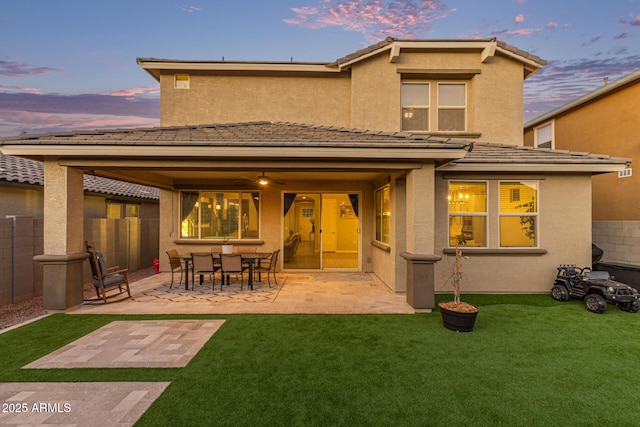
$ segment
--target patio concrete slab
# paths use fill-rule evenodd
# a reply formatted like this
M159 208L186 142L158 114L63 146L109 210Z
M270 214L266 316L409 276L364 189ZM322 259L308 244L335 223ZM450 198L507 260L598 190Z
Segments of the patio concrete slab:
M168 386L169 382L97 382L93 383L0 383L0 402L4 405L0 414L0 426L51 426L55 425L74 426L97 426L101 427L120 426L132 426Z
M77 368L160 368L185 367L224 322L224 320L142 320L140 321L114 321L55 351L23 367L23 369Z
M293 273L287 272L277 274L278 285L274 284L269 288L266 282L259 282L254 285L254 290L241 290L238 282L220 291L220 285L218 281L214 290L210 281L201 287L196 283L194 290L184 290L184 284L175 284L169 289L171 277L170 273L162 273L137 281L131 285L132 298L108 304L85 304L74 310L68 312L72 314L224 314L247 313L274 314L377 314L397 313L410 314L417 312L406 301L406 294L392 292L375 274L355 272L309 272Z

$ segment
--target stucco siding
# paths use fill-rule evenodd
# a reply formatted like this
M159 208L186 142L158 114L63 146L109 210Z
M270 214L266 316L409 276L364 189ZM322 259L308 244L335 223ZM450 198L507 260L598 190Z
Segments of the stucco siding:
M638 83L567 114L557 118L555 124L556 148L607 154L612 156L632 158L632 167L640 164L640 151L637 140L640 133L640 121L637 116L640 109L640 83ZM630 177L620 178L614 173L593 176L593 220L640 221L640 198L636 189L640 186L640 172Z
M390 63L386 52L352 66L352 97L351 126L357 128L396 131L401 130L401 108L400 89L402 81L427 82L434 84L438 82L463 82L467 84L467 133L481 133L479 140L489 142L517 145L522 145L523 96L522 64L505 58L495 57L489 59L486 63L481 63L480 53L402 53L396 63ZM420 78L410 74L401 74L397 71L406 69L421 70L481 70L473 78L448 80ZM455 137L464 139L465 135Z
M298 77L205 75L191 74L189 89L174 89L174 74L162 74L161 79L161 126L175 126L220 123L232 123L256 121L279 121L339 126L349 126L350 118L350 82L348 74L332 77Z
M546 250L546 254L490 254L474 253L474 249L463 249L463 254L469 257L463 261L463 271L465 275L462 293L545 293L549 291L556 273L557 266L561 264L591 265L591 218L589 210L583 207L589 206L591 195L591 183L589 175L547 175L538 178L539 190L538 248ZM439 179L436 183L436 255L443 255L443 250L448 247L447 179ZM488 248L499 250L498 179L488 179ZM444 259L436 264L436 293L451 293L450 272L452 257L444 255ZM506 176L502 179L524 179L524 176Z
M475 102L478 107L475 110L475 123L477 131L483 132L480 141L513 145L523 145L522 132L523 112L524 104L523 91L522 64L515 61L499 57L491 57L486 64L481 64L482 73L474 78L474 88Z
M369 60L354 65L352 70L351 85L351 101L352 105L351 116L351 126L360 129L372 129L388 131L399 131L401 127L400 122L401 115L400 108L400 76L397 72L395 64L389 64L388 53L383 53Z
M39 189L32 189L20 187L3 186L0 186L0 198L2 201L0 204L0 218L4 218L8 215L19 216L27 216L35 218L43 218L44 212L43 195L43 191L41 187L36 187Z

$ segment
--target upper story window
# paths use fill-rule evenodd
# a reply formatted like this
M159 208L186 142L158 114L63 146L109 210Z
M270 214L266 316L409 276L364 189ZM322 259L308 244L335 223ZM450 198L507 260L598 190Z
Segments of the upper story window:
M190 75L186 74L175 74L174 79L174 88L177 89L189 89L190 85Z
M538 181L507 182L503 180L500 184L500 247L537 247L538 206Z
M389 185L387 185L375 191L375 212L376 216L375 220L376 224L375 236L375 240L386 244L390 244L390 228L391 216L390 189Z
M401 91L402 119L402 130L413 131L425 131L429 130L429 115L430 85L427 83L408 83L402 84Z
M438 83L438 131L465 131L466 127L466 85L463 83Z
M449 184L448 202L449 210L449 244L454 247L460 236L465 240L465 246L471 246L482 247L487 246L487 182L474 182L452 181Z
M180 233L181 238L216 239L254 239L259 238L259 212L260 192L204 191L184 191L180 193L181 203Z
M467 100L467 85L463 83L401 83L402 131L445 132L466 132ZM436 108L430 108L433 104Z
M555 147L554 140L554 133L553 122L550 122L538 127L534 128L534 141L535 147L542 148L547 148L552 149Z

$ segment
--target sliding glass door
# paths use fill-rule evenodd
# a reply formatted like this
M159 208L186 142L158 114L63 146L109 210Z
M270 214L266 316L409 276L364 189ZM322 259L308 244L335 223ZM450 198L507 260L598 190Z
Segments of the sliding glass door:
M359 249L360 245L359 220L359 195L348 193L284 193L283 202L284 219L283 224L283 247L284 269L314 270L323 269L340 269L359 270Z

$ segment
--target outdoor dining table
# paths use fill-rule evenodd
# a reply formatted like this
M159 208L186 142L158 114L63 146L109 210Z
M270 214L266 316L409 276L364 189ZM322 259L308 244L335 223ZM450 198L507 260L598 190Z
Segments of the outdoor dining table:
M248 284L250 290L253 290L253 268L255 261L259 261L268 258L272 253L252 252L239 252L242 261L247 261L249 266L249 277ZM188 290L189 274L190 263L192 263L192 253L180 254L181 259L185 264L185 290ZM214 259L220 259L220 253L212 253ZM209 252L194 252L199 253L207 254ZM192 286L194 281L195 277L192 277ZM222 278L224 285L224 275Z

